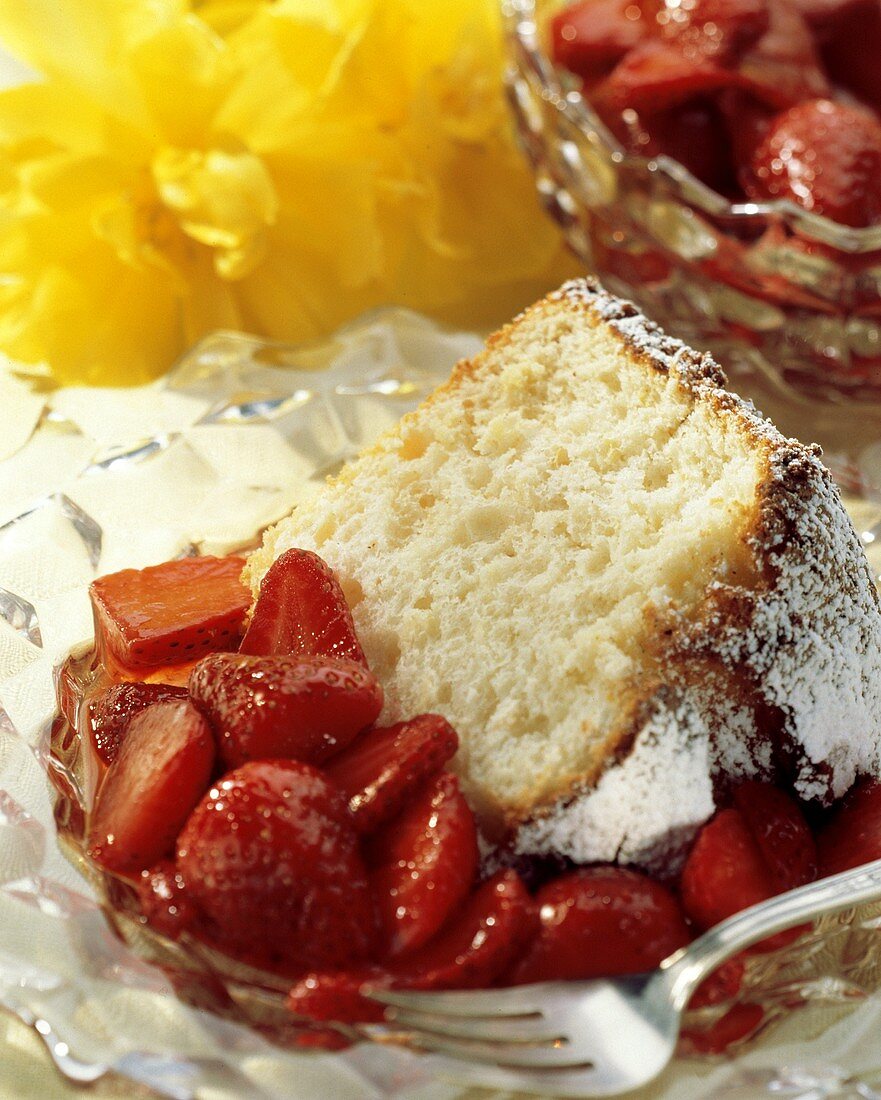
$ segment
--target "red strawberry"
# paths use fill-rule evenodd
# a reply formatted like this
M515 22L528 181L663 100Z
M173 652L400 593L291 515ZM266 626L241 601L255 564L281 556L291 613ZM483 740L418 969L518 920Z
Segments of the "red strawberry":
M812 881L817 877L817 850L814 838L797 803L783 791L769 784L756 781L745 781L735 789L732 796L733 805L742 815L771 873L777 892L784 892Z
M702 929L709 928L737 912L772 896L777 892L776 884L756 842L739 811L735 809L723 809L701 830L684 866L680 884L683 905L690 918Z
M91 583L90 592L99 647L124 666L141 667L184 662L209 651L237 647L245 614L250 604L250 595L240 579L244 563L242 558L193 557L169 562L140 570L129 569L102 577Z
M341 750L379 716L383 701L382 690L372 674L359 664L337 658L314 656L258 657L239 654L215 654L204 659L194 669L189 682L190 695L209 720L217 736L221 757L228 768L236 767L249 760L273 757L297 759L317 765Z
M361 991L366 987L387 988L393 983L389 974L376 968L351 971L339 971L324 973L312 973L299 980L288 993L287 1007L294 1015L311 1021L347 1023L370 1022L381 1022L384 1017L383 1006L363 996Z
M742 57L737 70L740 86L758 99L778 109L784 109L806 99L828 95L831 90L812 35L803 17L792 0L775 0L767 6L770 22L767 32Z
M153 703L188 697L186 688L162 684L147 684L140 682L123 682L115 685L91 701L89 708L93 740L96 752L102 762L108 765L116 758L127 728L132 718Z
M745 971L745 958L742 953L730 958L701 983L688 1004L688 1009L693 1010L722 1003L735 997L741 988Z
M502 871L478 887L455 918L439 935L390 970L375 967L308 975L295 985L288 996L288 1006L293 1013L317 1022L377 1022L383 1019L383 1007L362 995L363 988L475 988L488 986L509 966L518 952L539 929L537 911L519 876L513 871Z
M93 859L108 870L122 874L133 874L153 865L170 851L181 827L209 784L215 755L214 741L206 721L187 700L156 702L131 719L122 747L99 788L89 823L88 848Z
M784 891L812 880L816 874L816 851L813 839L797 805L782 792L771 793L763 784L745 783L734 795L735 806L721 811L701 830L684 866L680 882L683 905L690 918L702 929L709 928L739 911ZM765 949L780 946L792 938L792 931L762 942Z
M212 922L212 937L224 948L263 958L264 965L292 969L340 967L363 960L370 954L374 939L374 919L366 874L343 795L316 769L300 762L274 760L249 762L219 780L194 810L177 841L177 864L202 914Z
M758 147L745 182L750 196L759 199L788 199L809 210L845 225L863 227L876 223L881 217L881 123L864 110L828 100L812 100L800 104L779 115L772 123L764 139Z
M663 38L672 43L690 60L708 58L725 65L734 64L745 50L758 41L769 29L768 0L696 0L690 4L670 3L662 6L657 20Z
M310 551L291 549L279 557L264 576L251 621L240 648L241 653L261 656L280 655L327 656L367 665L355 632L351 612L335 574L322 559Z
M854 787L820 830L818 840L820 874L823 878L881 858L881 782L874 780L863 780Z
M635 973L650 970L690 940L689 931L675 898L667 889L646 876L630 870L608 866L597 866L577 870L563 875L542 887L535 898L541 921L541 930L520 961L507 976L507 983L516 984L563 979L579 979Z
M556 63L588 81L607 74L626 54L652 32L652 22L646 19L640 7L632 0L587 0L562 9L551 21L551 53Z
M475 877L478 858L475 822L471 810L459 790L456 778L445 771L419 791L404 812L372 837L370 847L371 879L386 957L396 958L419 949L437 932L468 894Z
M516 871L508 870L499 872L479 887L440 933L394 968L396 982L412 988L444 988L457 989L486 987L504 973L539 930L538 911Z
M195 905L187 893L183 878L172 860L163 860L152 868L143 871L137 885L137 892L142 912L148 923L169 938L175 939L198 922L198 915Z
M620 112L629 109L651 114L679 105L691 99L734 86L737 80L732 73L709 59L688 59L672 45L648 39L630 51L618 64L609 76L596 88L595 97L599 110Z
M364 733L326 766L326 773L347 796L357 829L363 833L370 832L402 809L410 794L424 781L441 769L446 761L454 755L458 747L458 737L451 725L439 715L425 714L389 727L372 729Z
M761 1006L749 1003L735 1005L706 1031L684 1030L682 1034L687 1045L693 1050L700 1053L719 1054L726 1052L732 1045L745 1039L757 1031L764 1019L764 1011Z

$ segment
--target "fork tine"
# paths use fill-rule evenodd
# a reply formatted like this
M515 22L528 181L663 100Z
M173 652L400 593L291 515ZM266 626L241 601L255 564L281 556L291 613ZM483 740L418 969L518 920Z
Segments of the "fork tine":
M393 1026L373 1025L362 1025L363 1033L372 1039L407 1045L414 1048L446 1055L468 1062L501 1067L540 1069L593 1068L593 1063L582 1054L574 1051L567 1045L531 1046L525 1047L508 1044L450 1039L420 1031L396 1031Z
M389 1026L446 1037L518 1045L533 1045L566 1042L561 1030L543 1017L505 1017L493 1019L442 1016L406 1009L393 1008Z
M467 990L431 992L397 991L381 989L364 989L362 994L389 1007L408 1009L444 1016L466 1018L516 1018L542 1015L540 998L535 996L535 986L527 994L525 986L523 991L517 989L472 991Z

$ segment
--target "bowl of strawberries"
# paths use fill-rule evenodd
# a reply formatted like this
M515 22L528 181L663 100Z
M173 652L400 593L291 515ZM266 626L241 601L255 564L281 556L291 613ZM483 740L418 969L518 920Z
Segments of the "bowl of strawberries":
M881 115L881 7L876 0L577 0L564 6L543 0L505 0L504 9L509 55L507 85L523 146L534 167L540 197L563 228L573 251L615 291L632 298L669 330L720 358L736 387L750 391L749 378L796 404L881 406Z
M881 853L881 783L860 782L832 812L803 806L791 791L758 780L738 783L698 834L681 869L658 876L615 864L575 865L565 859L527 858L479 844L480 824L453 769L458 733L441 715L425 713L383 726L383 688L366 661L342 587L328 565L310 550L290 549L267 572L252 612L239 557L188 557L99 577L90 586L96 645L69 658L57 673L59 709L49 745L58 835L64 851L93 887L116 934L140 956L161 968L183 1000L253 1027L281 1046L339 1050L365 1037L367 1026L385 1019L375 991L472 989L624 975L649 971L701 933L743 909L818 878L859 865ZM870 982L877 936L874 910L865 921L841 914L778 935L729 960L696 991L685 1019L682 1053L715 1055L744 1043L805 998L818 958L834 958L837 971L853 991Z

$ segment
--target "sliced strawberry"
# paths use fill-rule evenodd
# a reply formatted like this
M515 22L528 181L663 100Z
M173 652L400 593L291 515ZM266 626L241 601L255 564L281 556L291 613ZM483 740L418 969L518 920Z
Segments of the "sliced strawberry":
M183 877L172 860L165 860L142 872L136 888L143 915L149 924L168 937L174 940L197 923L198 912L186 889Z
M731 957L701 983L688 1004L688 1009L693 1010L722 1003L735 997L741 988L745 971L745 956L741 954Z
M250 594L240 580L245 561L239 557L193 557L169 562L140 570L129 569L102 577L91 583L90 592L99 647L124 666L139 667L179 663L213 650L235 648L238 643L245 614L250 604Z
M457 751L459 738L451 725L440 715L424 714L392 726L369 730L329 763L325 771L347 796L357 829L364 834L370 832L400 811L418 785L440 770Z
M187 697L186 688L162 684L147 684L140 682L123 682L115 685L91 701L89 708L93 740L96 752L104 764L110 765L116 757L128 726L133 717L154 703Z
M787 890L811 881L816 875L816 849L811 833L797 805L787 794L750 781L733 792L734 806L721 811L701 830L684 866L680 882L682 900L686 913L702 929L706 929L742 910ZM751 949L761 951L782 947L800 935L802 928L796 928L772 937Z
M779 115L772 123L763 142L758 147L745 182L751 197L761 199L788 199L809 210L845 225L864 228L881 220L881 123L864 110L828 100L812 100L800 104Z
M98 791L88 828L88 850L93 859L108 870L122 874L134 874L153 865L170 852L180 829L208 786L215 757L214 741L208 723L187 700L156 702L132 718L120 751L108 770Z
M327 656L367 665L356 635L351 612L335 574L322 559L310 551L293 548L280 556L264 576L251 620L240 648L241 653L262 656L286 655Z
M444 930L419 950L389 970L376 967L307 975L294 986L288 996L288 1007L296 1015L318 1022L377 1022L383 1019L383 1007L363 995L364 988L457 989L486 987L506 970L523 947L539 929L537 910L519 876L511 870L500 872L477 888L462 910Z
M388 988L392 983L391 975L376 968L365 969L310 974L299 980L290 991L287 998L287 1007L294 1015L311 1021L347 1023L370 1022L381 1022L385 1016L381 1004L363 996L362 991L365 987Z
M735 809L723 809L701 830L684 866L680 882L682 902L686 912L699 928L707 929L737 912L772 896L777 892L777 886L756 842L739 811Z
M616 66L612 72L596 89L594 97L600 110L620 112L627 109L651 114L679 105L693 98L706 95L737 84L736 77L729 71L708 59L688 59L672 45L648 39L630 51Z
M737 69L740 86L762 102L778 109L785 109L803 100L830 94L831 89L811 32L793 0L775 0L767 6L770 22L767 32L743 55Z
M687 1045L696 1052L710 1054L720 1054L726 1052L730 1047L755 1033L761 1025L764 1018L764 1009L759 1005L748 1003L734 1005L730 1010L705 1031L686 1029L682 1034Z
M476 874L478 855L474 817L452 774L444 772L424 786L405 810L370 839L371 882L376 903L385 957L397 958L421 947L437 932L468 894Z
M818 845L820 874L823 878L881 858L881 782L874 780L863 780L850 791L842 803L831 815L818 834Z
M217 737L221 756L226 766L232 768L249 760L280 757L320 764L342 749L379 716L383 702L382 689L365 666L350 661L318 656L258 657L239 654L214 654L202 660L192 673L189 684L190 695L209 720Z
M397 983L411 988L434 989L459 989L487 987L506 971L530 941L538 934L540 925L537 909L518 874L512 870L501 871L478 887L462 908L433 939L392 969Z
M817 877L817 850L813 835L797 803L783 791L769 784L756 781L745 781L734 790L732 797L734 807L740 812L756 842L773 879L777 892L784 892L812 881Z
M202 914L212 922L212 938L229 951L246 951L251 959L262 955L262 965L290 970L337 967L362 961L370 954L376 932L366 874L344 796L316 769L300 762L272 760L247 763L218 781L194 810L177 841L177 864Z
M632 0L586 0L562 9L551 21L551 53L556 63L588 81L605 75L635 46L646 38L653 31L653 20L647 20L640 6Z
M674 1L663 5L657 21L663 38L672 43L689 59L711 59L723 65L735 64L745 50L757 42L769 29L769 0L696 0L688 5Z
M540 932L520 961L507 975L506 983L517 984L563 979L581 979L641 972L654 968L666 957L689 942L690 934L677 901L667 889L646 876L630 870L609 866L597 866L577 870L563 875L542 887L535 898L541 921Z

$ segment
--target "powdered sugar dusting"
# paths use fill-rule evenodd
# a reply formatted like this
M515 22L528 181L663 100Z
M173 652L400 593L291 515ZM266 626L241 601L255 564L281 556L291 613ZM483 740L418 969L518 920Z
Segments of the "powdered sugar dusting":
M775 748L784 742L793 757L793 785L802 798L827 802L842 795L860 774L881 776L881 610L868 563L831 477L819 461L819 450L786 439L748 403L724 391L724 375L710 357L698 355L645 319L633 305L613 297L588 280L574 280L549 297L589 309L658 370L675 376L698 397L713 400L721 415L734 417L768 456L768 476L761 489L760 523L750 542L762 581L753 591L717 583L710 595L707 612L696 621L681 624L675 661L659 707L637 735L631 753L607 769L596 786L520 829L515 842L519 853L560 853L580 862L615 860L669 871L692 834L714 811L713 790L717 778L769 775ZM733 676L746 674L759 703L777 718L776 747L756 722L756 709L713 694L713 683L688 683L683 671L691 657L715 663Z
M714 805L711 775L711 737L701 712L686 699L675 702L661 698L628 757L621 765L608 769L590 795L578 798L557 812L529 823L518 832L516 850L521 853L563 854L580 863L613 861L642 866L662 876L676 870L696 829L713 813Z

